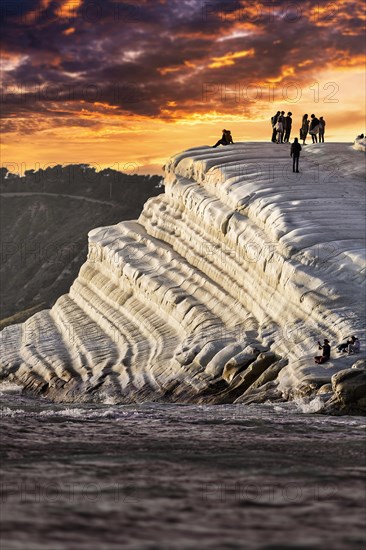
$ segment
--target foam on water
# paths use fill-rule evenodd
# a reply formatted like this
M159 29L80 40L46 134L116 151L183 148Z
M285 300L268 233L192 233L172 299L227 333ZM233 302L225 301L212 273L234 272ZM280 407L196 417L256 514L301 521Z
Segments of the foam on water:
M14 417L20 415L26 415L26 411L25 411L21 409L12 409L9 407L2 407L0 410L0 417Z
M58 416L74 418L85 418L89 419L98 418L114 418L117 412L111 409L105 410L98 410L96 411L83 408L67 408L65 409L56 411L52 410L42 411L38 415L42 417L54 416Z
M23 388L19 385L5 381L4 381L0 383L0 397L1 395L12 394L20 394L23 390Z
M302 398L295 398L294 402L300 411L307 414L310 413L316 413L320 411L324 405L324 401L320 396L316 396L316 397L310 400L306 400Z

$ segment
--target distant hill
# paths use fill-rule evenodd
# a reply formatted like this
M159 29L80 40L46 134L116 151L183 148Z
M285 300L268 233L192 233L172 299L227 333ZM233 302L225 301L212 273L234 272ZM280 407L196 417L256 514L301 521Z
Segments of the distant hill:
M51 307L58 297L68 291L86 257L87 251L87 233L93 228L138 217L146 200L161 193L163 189L161 176L130 175L110 169L98 172L88 165L59 165L35 172L29 169L22 177L8 173L5 168L1 168L0 178L1 252L0 285L1 328L9 324L23 321L40 309Z

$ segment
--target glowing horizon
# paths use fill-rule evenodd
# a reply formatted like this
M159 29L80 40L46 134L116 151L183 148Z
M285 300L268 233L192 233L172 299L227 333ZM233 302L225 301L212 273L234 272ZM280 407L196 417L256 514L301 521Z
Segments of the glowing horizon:
M161 167L169 156L189 147L213 144L220 136L222 127L230 126L235 141L268 141L271 135L270 118L278 109L293 113L293 136L297 135L302 115L314 113L326 119L325 140L351 142L359 132L365 133L364 96L365 78L362 42L363 4L359 1L339 3L320 7L312 2L277 2L271 12L261 3L248 7L244 1L232 3L208 2L148 1L136 3L107 0L100 5L104 10L92 12L87 0L70 1L32 0L24 5L11 7L5 14L2 54L2 131L3 135L2 164L33 168L38 165L81 163L120 169L127 166L139 173L161 173Z

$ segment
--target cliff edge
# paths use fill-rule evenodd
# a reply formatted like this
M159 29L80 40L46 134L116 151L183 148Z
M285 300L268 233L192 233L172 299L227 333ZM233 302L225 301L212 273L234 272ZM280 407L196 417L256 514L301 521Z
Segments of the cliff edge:
M165 193L147 201L138 221L131 221L90 231L88 256L68 294L60 297L52 309L41 311L22 324L5 328L1 333L1 377L58 401L95 401L122 403L149 401L168 401L214 403L240 402L245 403L298 398L319 399L324 412L358 413L366 411L365 370L365 209L364 154L347 144L320 144L303 147L299 174L293 173L288 144L282 145L251 142L215 149L205 146L190 149L170 158L165 167ZM361 340L361 353L353 356L337 355L335 345L353 333ZM317 341L326 336L332 343L331 361L315 366L313 357L317 352Z

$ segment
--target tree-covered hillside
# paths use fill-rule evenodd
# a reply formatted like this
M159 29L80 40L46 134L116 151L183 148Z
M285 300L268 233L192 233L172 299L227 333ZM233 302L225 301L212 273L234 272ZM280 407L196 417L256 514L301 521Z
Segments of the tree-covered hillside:
M138 218L145 201L163 191L161 176L142 176L137 174L129 175L108 168L99 172L87 165L59 166L37 171L28 170L21 176L8 173L5 168L1 168L0 192L1 236L2 240L0 277L1 289L1 326L22 321L39 309L50 307L60 295L67 292L86 257L88 231L95 227L117 223L122 220Z

